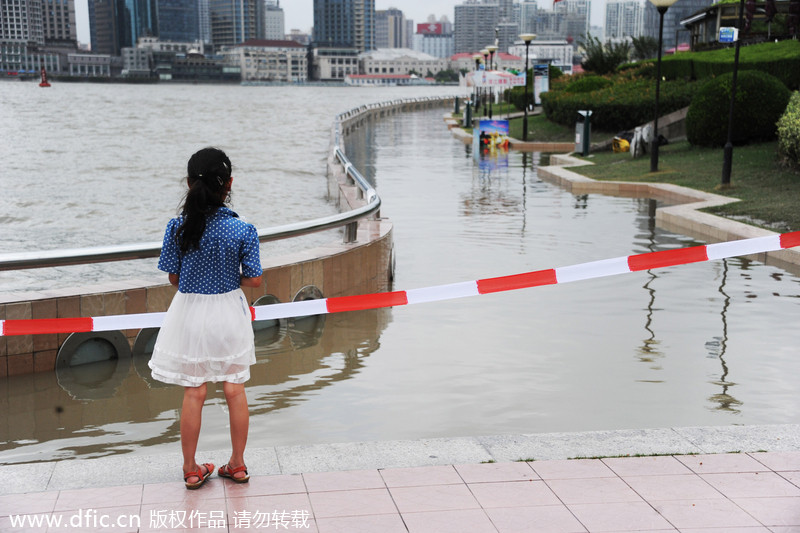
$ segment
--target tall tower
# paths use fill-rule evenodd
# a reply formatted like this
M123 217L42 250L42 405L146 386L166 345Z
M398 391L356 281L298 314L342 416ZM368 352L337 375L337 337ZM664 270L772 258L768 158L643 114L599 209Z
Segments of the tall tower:
M94 52L120 56L121 48L128 47L135 47L139 38L145 36L158 36L157 0L88 0L91 45Z
M285 40L285 18L283 9L280 6L280 0L266 0L265 7L265 15L264 38L268 40Z
M487 3L476 0L466 0L465 4L455 5L454 42L454 50L455 54L477 52L486 46L494 44L496 37L495 31L499 21L500 8L497 3Z
M45 35L43 27L43 6L41 0L0 0L0 41L8 41L40 45L44 44Z
M395 8L391 8L387 10L379 10L375 12L375 48L402 48L406 47L408 40L406 33L406 20L403 12Z
M607 39L621 39L627 37L637 37L641 36L643 31L644 7L639 0L609 0L606 6L605 29L605 34Z
M75 4L74 0L59 1L45 0L42 11L42 27L45 40L70 41L77 41Z
M355 48L361 51L371 50L375 48L375 17L374 0L314 0L314 43L319 47L334 47Z
M211 36L212 43L215 47L236 45L251 39L264 39L264 17L265 5L263 0L209 0Z
M199 11L200 5L198 0L158 0L158 13L159 39L163 41L190 42L200 40L200 17Z

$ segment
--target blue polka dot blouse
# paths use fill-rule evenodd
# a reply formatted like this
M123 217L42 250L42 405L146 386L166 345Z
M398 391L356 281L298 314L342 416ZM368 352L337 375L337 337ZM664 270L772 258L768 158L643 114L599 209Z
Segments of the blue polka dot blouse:
M206 225L199 247L182 255L176 237L176 233L183 220L182 216L170 220L166 229L158 267L161 271L179 275L179 291L184 293L221 294L240 288L240 275L247 277L259 277L263 272L260 262L259 241L255 227L239 219L237 214L228 208L221 207L207 218Z

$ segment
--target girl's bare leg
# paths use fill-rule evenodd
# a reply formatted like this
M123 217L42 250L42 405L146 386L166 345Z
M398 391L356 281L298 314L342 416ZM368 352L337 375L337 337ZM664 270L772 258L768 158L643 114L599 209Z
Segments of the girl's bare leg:
M185 387L180 423L181 441L184 462L183 469L184 473L196 471L201 467L196 463L195 455L198 443L201 425L202 409L206 398L207 390L205 383L197 387ZM199 477L193 476L185 481L192 483L199 481Z
M244 453L247 441L249 429L249 410L244 385L225 382L223 388L229 412L232 453L228 465L231 469L244 465ZM242 471L235 474L236 478L243 478L246 474Z

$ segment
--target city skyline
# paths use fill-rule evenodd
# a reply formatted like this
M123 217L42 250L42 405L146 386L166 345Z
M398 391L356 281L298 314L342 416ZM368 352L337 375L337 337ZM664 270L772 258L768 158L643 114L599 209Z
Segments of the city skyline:
M424 2L415 2L396 0L375 0L375 7L377 11L394 7L403 11L406 17L412 19L417 23L425 22L428 16L432 14L438 19L443 15L447 16L450 22L454 22L454 7L464 0L428 0ZM304 32L310 31L313 26L313 0L283 0L280 5L285 15L285 29L287 33L292 29L298 29ZM86 44L90 43L87 0L75 0L76 8L76 21L78 41ZM602 26L604 22L606 0L592 0L591 24ZM552 4L547 1L538 3L540 8L552 8Z

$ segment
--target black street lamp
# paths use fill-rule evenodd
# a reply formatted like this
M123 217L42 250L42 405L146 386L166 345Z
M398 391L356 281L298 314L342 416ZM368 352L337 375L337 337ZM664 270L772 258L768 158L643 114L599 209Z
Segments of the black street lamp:
M526 55L525 64L525 79L524 102L523 134L523 142L528 141L528 106L529 102L528 95L528 86L529 78L528 80L529 64L529 47L532 40L536 38L536 34L520 34L518 38L522 39L525 44Z
M480 102L481 88L477 85L478 81L478 76L480 69L480 65L482 57L480 54L477 53L472 56L475 62L475 71L476 73L474 90L477 92L475 100L476 100L474 108L476 118L478 115L478 111L480 106Z
M485 48L489 51L489 56L490 72L494 70L493 58L495 53L498 49L498 45L490 45ZM490 85L489 115L489 119L493 118L492 112L492 108L494 97L494 88ZM491 78L490 81L491 84Z
M659 99L660 93L661 71L661 66L663 42L663 23L664 15L670 6L674 4L677 0L649 0L657 9L659 13L659 30L658 49L657 70L655 100L655 113L651 144L651 165L650 172L658 172L658 151L659 147L658 138Z
M741 39L743 32L743 20L745 4L745 0L740 0L738 24L738 34L736 39L735 50L734 67L732 81L730 105L729 111L727 141L724 147L723 169L721 183L721 187L726 188L730 186L730 182L732 167L732 158L733 152L732 135L734 120L735 103Z
M485 48L480 51L484 58L484 67L486 73L490 70L489 56L489 52L487 48ZM489 87L482 91L482 98L486 98L487 94L490 89L490 85ZM484 109L486 109L487 105L484 101Z

